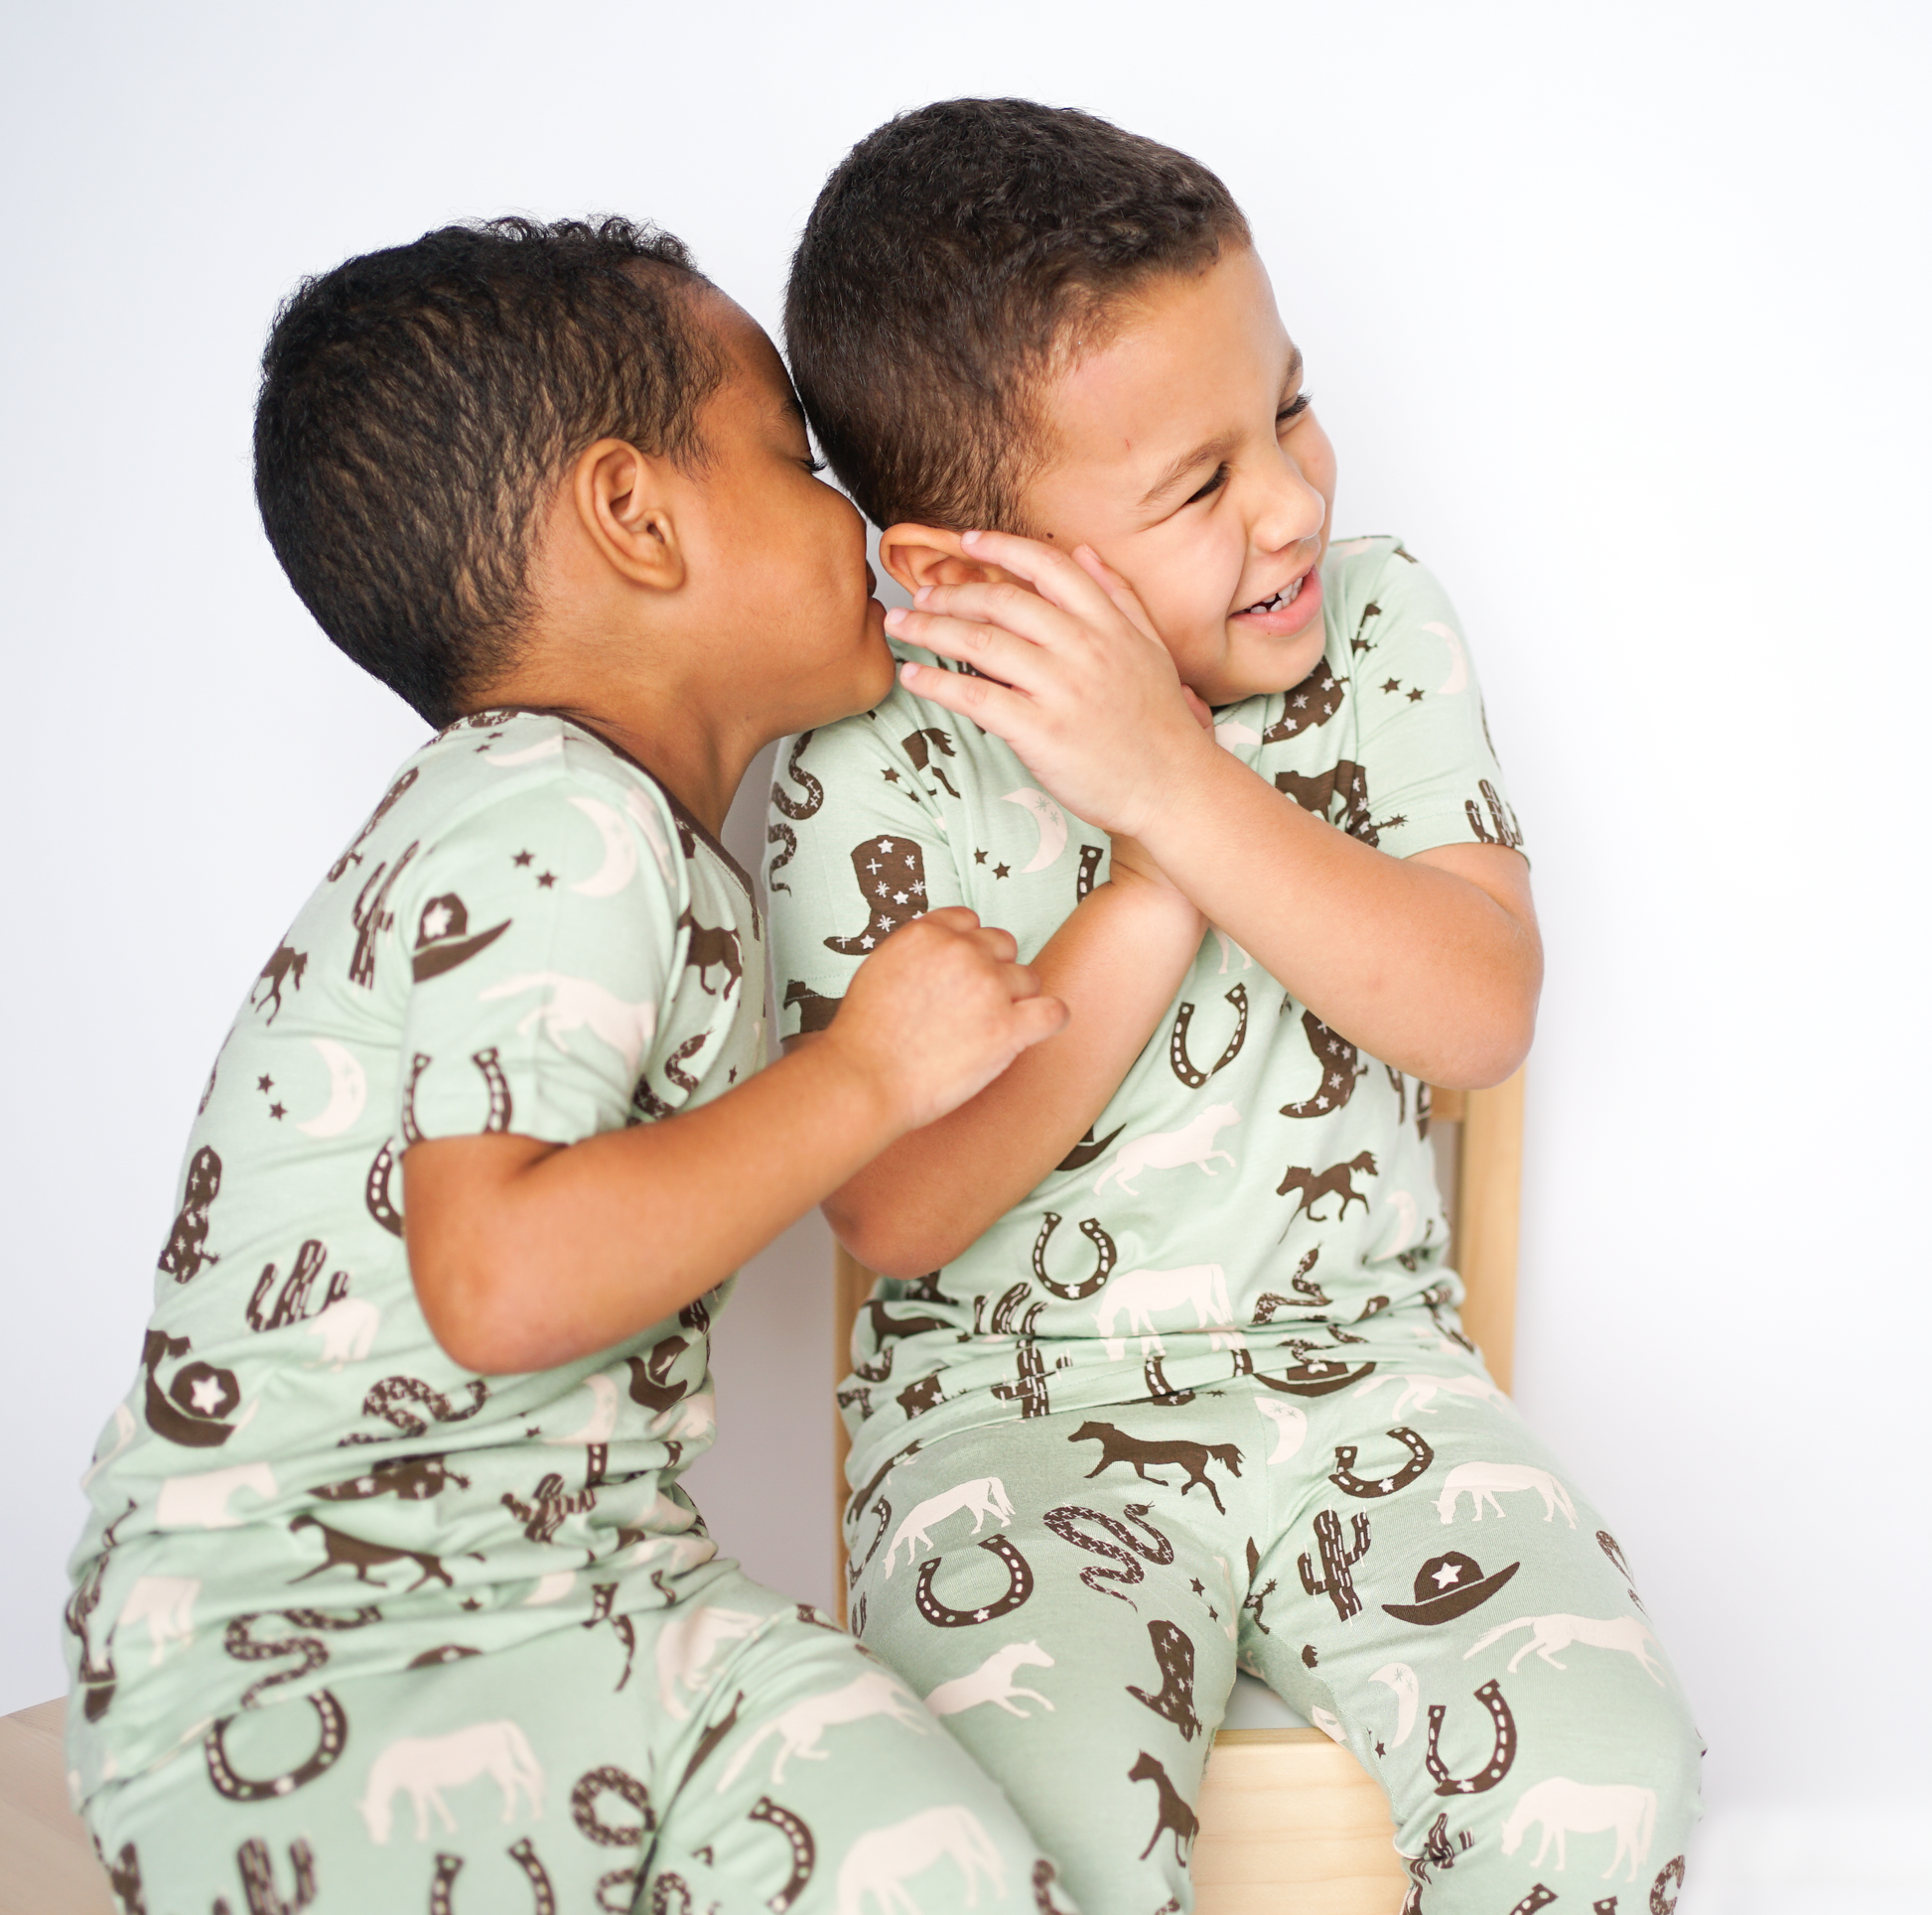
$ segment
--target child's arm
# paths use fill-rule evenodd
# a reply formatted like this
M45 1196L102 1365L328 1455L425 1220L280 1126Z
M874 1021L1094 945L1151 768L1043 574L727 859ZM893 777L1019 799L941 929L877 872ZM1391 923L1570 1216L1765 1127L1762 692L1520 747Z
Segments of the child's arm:
M867 1267L883 1275L911 1279L947 1263L1039 1182L1090 1129L1167 1013L1197 951L1204 928L1199 911L1142 859L1134 861L1124 840L1115 840L1113 877L1090 892L1036 955L1032 967L1042 991L1067 1007L1061 1031L1022 1053L998 1078L946 1116L897 1139L825 1200L825 1213L840 1241ZM837 1032L837 1021L828 1032L789 1040L800 1061Z
M907 688L1005 737L1048 790L1085 819L1135 837L1198 907L1336 1032L1398 1069L1449 1088L1499 1083L1527 1053L1541 979L1541 949L1523 859L1502 845L1446 846L1397 860L1302 810L1203 735L1188 712L1172 659L1125 615L1129 589L1086 547L1075 561L1037 542L986 532L959 540L961 554L1001 568L1032 585L955 585L922 592L917 610L889 615L896 635L972 666L977 676L906 665Z
M784 1059L705 1106L660 1122L606 1132L565 1147L518 1135L448 1137L416 1143L403 1156L407 1247L413 1280L427 1323L455 1362L487 1374L550 1368L620 1343L703 1294L905 1132L931 1124L1063 1025L1065 1013L1015 960L1014 940L957 907L932 912L891 939L860 968L834 1025L808 1053Z

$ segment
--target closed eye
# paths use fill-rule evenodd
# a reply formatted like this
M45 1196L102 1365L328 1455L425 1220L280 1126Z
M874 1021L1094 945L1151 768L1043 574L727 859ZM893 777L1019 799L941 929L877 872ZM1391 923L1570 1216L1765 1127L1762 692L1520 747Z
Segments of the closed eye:
M1278 428L1299 418L1309 410L1312 396L1311 392L1303 390L1295 398L1278 410L1276 421Z
M1184 501L1184 505L1190 505L1208 497L1221 488L1227 480L1230 471L1224 462L1217 467L1208 480L1194 493Z

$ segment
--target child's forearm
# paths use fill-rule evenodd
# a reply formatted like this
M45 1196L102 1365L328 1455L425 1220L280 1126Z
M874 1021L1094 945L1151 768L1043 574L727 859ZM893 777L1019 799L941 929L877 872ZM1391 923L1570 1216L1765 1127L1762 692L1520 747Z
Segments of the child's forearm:
M412 1273L429 1327L453 1360L482 1373L518 1373L554 1367L623 1341L708 1291L835 1189L903 1128L890 1107L832 1045L780 1061L696 1111L559 1148L515 1136L430 1140L404 1154L406 1230Z
M836 1234L858 1260L884 1275L911 1279L950 1262L1039 1182L1091 1128L1165 1015L1198 948L1204 928L1197 912L1177 892L1136 877L1099 886L1078 907L1032 962L1043 991L1065 1004L1070 1017L1060 1034L1028 1050L976 1097L938 1121L904 1135L839 1188L823 1205Z
M1229 753L1198 752L1185 783L1168 794L1140 832L1150 853L1202 911L1331 1028L1387 1064L1445 1087L1479 1088L1507 1078L1530 1047L1543 961L1523 859L1501 846L1452 846L1400 860L1369 847L1290 802Z

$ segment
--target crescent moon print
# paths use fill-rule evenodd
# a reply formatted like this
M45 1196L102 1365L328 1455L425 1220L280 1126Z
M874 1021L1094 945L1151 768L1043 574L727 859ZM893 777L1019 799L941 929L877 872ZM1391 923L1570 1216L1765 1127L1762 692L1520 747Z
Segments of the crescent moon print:
M586 796L574 796L568 802L586 817L598 832L602 851L602 861L595 873L569 887L574 893L594 898L614 895L629 884L637 869L636 846L618 812L598 799Z
M802 801L793 799L776 780L771 785L769 799L771 806L793 821L803 821L815 815L824 802L824 788L818 779L802 769L801 759L815 733L808 731L798 736L789 752L784 775L800 786L804 794Z
M1347 1105L1366 1067L1361 1064L1357 1047L1327 1027L1311 1011L1304 1011L1302 1022L1311 1054L1320 1067L1321 1075L1316 1089L1304 1100L1281 1107L1281 1114L1294 1120L1327 1116Z
M392 1235L400 1238L404 1232L404 1218L391 1199L391 1179L396 1161L393 1138L386 1139L371 1163L365 1182L365 1206L372 1219Z
M1413 1728L1419 1702L1419 1684L1414 1668L1400 1662L1387 1665L1371 1674L1370 1681L1388 1688L1395 1697L1397 1705L1397 1727L1391 1746L1401 1746L1408 1738Z
M548 758L562 755L565 748L564 736L560 733L521 750L507 752L492 752L485 749L481 752L486 763L495 768L514 768L542 761Z
M1261 741L1264 746L1288 741L1312 728L1324 725L1341 709L1347 680L1334 677L1324 659L1307 679L1284 695L1283 716L1263 732Z
M1063 852L1067 838L1067 824L1061 808L1036 787L1024 786L1003 795L1003 801L1018 805L1034 817L1038 827L1038 843L1032 861L1022 868L1023 876L1049 868Z
M1439 621L1428 621L1421 624L1421 629L1441 637L1448 647L1450 663L1449 676L1437 689L1439 695L1456 694L1465 691L1469 678L1466 651L1461 637L1450 626Z
M975 1546L998 1560L1007 1571L1008 1589L992 1601L969 1609L951 1607L941 1602L933 1592L933 1583L942 1559L930 1558L920 1564L915 1582L915 1601L920 1614L936 1627L950 1628L971 1626L1001 1618L1017 1610L1031 1597L1035 1583L1034 1573L1023 1555L1003 1536L993 1536Z
M1249 1002L1244 985L1237 983L1225 996L1225 1001L1235 1009L1236 1021L1232 1034L1217 1060L1207 1071L1195 1067L1188 1053L1187 1036L1196 1006L1184 1000L1178 1008L1171 1035L1169 1060L1174 1075L1190 1089L1199 1089L1213 1076L1233 1062L1242 1049L1248 1029Z
M319 1139L334 1138L350 1129L360 1118L367 1102L367 1080L363 1065L342 1043L330 1038L317 1037L310 1040L329 1072L329 1096L321 1113L296 1127L305 1135Z
M186 1175L183 1200L158 1263L158 1271L173 1277L177 1284L189 1283L206 1268L219 1262L219 1255L206 1250L211 1206L220 1190L222 1171L221 1160L211 1147L204 1146L195 1153Z
M1402 1443L1410 1452L1408 1459L1393 1473L1377 1478L1362 1478L1352 1470L1358 1454L1357 1446L1351 1444L1337 1445L1334 1450L1336 1467L1328 1479L1345 1494L1360 1499L1378 1498L1394 1494L1419 1479L1434 1463L1434 1451L1427 1441L1412 1429L1396 1428L1387 1433L1390 1437Z
M841 956L864 957L895 929L926 913L927 901L922 848L916 841L889 836L864 840L850 854L855 880L871 915L863 928L850 936L825 937L823 944Z
M1487 1710L1492 1721L1492 1751L1486 1763L1468 1778L1455 1779L1440 1759L1439 1740L1442 1724L1448 1712L1444 1705L1432 1705L1429 1709L1425 1764L1438 1785L1435 1792L1440 1797L1484 1793L1496 1787L1509 1772L1516 1757L1517 1737L1513 1717L1498 1683L1493 1678L1474 1692L1475 1699Z
M1093 1274L1074 1285L1062 1285L1050 1278L1045 1265L1045 1254L1050 1238L1062 1220L1060 1214L1049 1211L1045 1213L1033 1250L1033 1270L1037 1281L1050 1295L1062 1300L1078 1301L1094 1294L1105 1284L1117 1261L1117 1249L1114 1241L1094 1217L1083 1220L1078 1227L1094 1246L1096 1259Z

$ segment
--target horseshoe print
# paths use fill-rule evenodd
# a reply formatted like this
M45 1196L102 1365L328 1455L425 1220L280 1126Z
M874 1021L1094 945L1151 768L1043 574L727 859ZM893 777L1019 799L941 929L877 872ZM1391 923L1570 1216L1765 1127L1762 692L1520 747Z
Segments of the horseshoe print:
M1191 1390L1178 1390L1166 1379L1160 1354L1149 1354L1144 1361L1144 1377L1150 1402L1167 1407L1177 1407L1193 1401L1196 1393ZM1236 1352L1237 1358L1249 1354L1243 1350ZM1237 1361L1235 1374L1243 1374Z
M491 1046L474 1054L472 1060L483 1076L489 1095L489 1110L483 1129L484 1135L501 1135L509 1130L513 1106L511 1091L501 1066L498 1048Z
M1672 1915L1677 1905L1678 1893L1685 1879L1686 1857L1679 1854L1666 1863L1655 1879L1649 1894L1649 1915Z
M782 1915L797 1899L811 1879L815 1865L815 1843L809 1828L797 1815L766 1797L760 1797L748 1814L748 1820L769 1824L785 1836L791 1849L791 1872L784 1886L765 1903L774 1915Z
M522 1838L506 1851L522 1870L529 1881L533 1892L534 1915L557 1915L554 1890L547 1872L528 1838ZM453 1884L466 1863L464 1857L445 1852L438 1852L429 1900L430 1915L453 1915Z
M1045 1265L1045 1253L1051 1236L1063 1219L1058 1213L1046 1211L1033 1250L1033 1268L1035 1279L1052 1296L1063 1300L1080 1300L1096 1293L1105 1283L1117 1261L1117 1249L1114 1241L1094 1217L1083 1220L1077 1228L1095 1247L1096 1265L1091 1276L1071 1286L1060 1285L1048 1275Z
M1023 1555L1003 1536L994 1536L976 1545L1002 1563L1008 1573L1008 1589L992 1602L970 1609L955 1609L939 1601L933 1593L933 1583L941 1559L934 1557L920 1564L915 1584L915 1600L920 1613L933 1625L946 1628L970 1626L998 1619L1015 1611L1029 1599L1034 1589L1034 1574Z
M401 1133L405 1149L423 1140L415 1118L415 1099L417 1086L421 1076L432 1060L428 1054L418 1052L413 1055L409 1075L405 1084L401 1104Z
M391 1200L391 1180L396 1159L394 1147L395 1139L386 1140L372 1162L365 1183L365 1205L371 1218L390 1234L400 1238L404 1231L404 1219Z
M1102 854L1101 847L1085 844L1080 847L1078 872L1076 882L1076 902L1085 898L1092 891Z
M1432 1466L1435 1452L1416 1431L1405 1428L1389 1430L1388 1436L1404 1444L1410 1452L1410 1458L1394 1473L1378 1478L1365 1479L1354 1474L1353 1467L1358 1451L1355 1445L1336 1445L1335 1450L1336 1467L1328 1479L1345 1494L1361 1499L1378 1498L1393 1494L1414 1482Z
M1491 1755L1481 1769L1465 1779L1452 1778L1439 1756L1439 1735L1448 1710L1444 1705L1432 1705L1429 1710L1429 1725L1425 1759L1427 1769L1437 1783L1437 1796L1480 1794L1493 1789L1508 1774L1516 1756L1517 1740L1514 1719L1497 1681L1489 1680L1473 1693L1488 1711L1492 1720L1493 1742Z
M1509 1911L1509 1915L1533 1915L1557 1901L1557 1896L1539 1882Z
M1187 1046L1187 1034L1196 1006L1184 1000L1178 1008L1171 1034L1169 1060L1174 1075L1190 1089L1199 1089L1237 1057L1244 1043L1248 1026L1249 1004L1244 985L1237 983L1226 995L1225 1001L1235 1009L1237 1020L1233 1033L1217 1061L1205 1072L1192 1063Z
M235 1717L221 1716L209 1727L204 1746L211 1785L217 1794L230 1801L248 1803L278 1800L317 1778L340 1760L347 1738L347 1719L338 1700L326 1689L303 1698L319 1716L320 1736L316 1749L301 1764L279 1776L258 1780L241 1777L226 1759L224 1733Z

